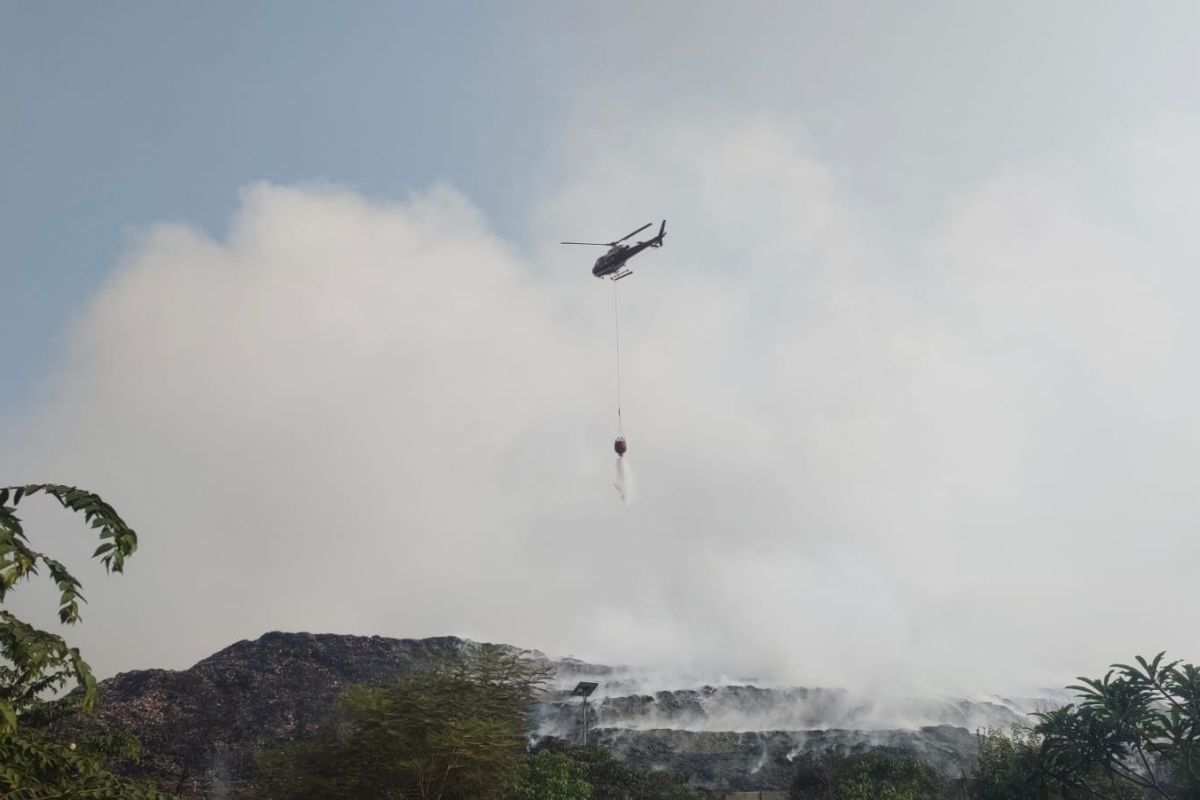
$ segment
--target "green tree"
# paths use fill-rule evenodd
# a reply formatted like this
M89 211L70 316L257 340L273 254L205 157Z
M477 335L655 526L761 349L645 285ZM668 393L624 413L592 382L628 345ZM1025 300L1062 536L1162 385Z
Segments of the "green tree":
M1014 726L1008 733L993 728L979 734L977 758L971 774L973 796L979 800L1050 800L1061 797L1061 786L1040 768L1041 737L1031 729Z
M281 800L329 797L386 798L390 800L501 800L519 792L527 775L526 736L536 693L548 674L543 667L510 649L492 645L467 645L458 657L385 687L355 686L346 692L340 702L341 722L314 737L269 754L263 761L262 796Z
M83 737L77 742L56 741L35 731L23 727L0 739L0 798L15 800L60 800L64 798L111 798L115 800L168 800L169 796L162 793L151 783L127 780L113 775L108 765L116 760L136 760L139 750L136 740L128 736L99 735Z
M59 590L59 620L70 626L80 621L81 584L62 564L44 553L32 549L15 510L24 497L39 494L50 495L65 508L83 514L86 522L99 531L100 545L94 553L110 572L122 572L125 561L137 548L137 536L111 507L95 494L69 486L40 484L0 489L0 607L16 585L35 577L43 566ZM69 647L61 636L37 628L0 609L0 735L17 729L19 715L38 704L47 691L59 689L73 681L82 693L80 702L89 709L96 698L97 685L91 671L77 649Z
M1007 733L993 729L980 734L977 759L970 776L971 796L979 800L1063 800L1067 798L1115 798L1134 800L1145 797L1144 791L1135 785L1095 767L1086 768L1084 774L1064 782L1062 773L1047 764L1043 736L1031 728L1015 726Z
M100 544L93 555L111 572L122 572L126 560L137 549L137 535L110 506L95 494L73 487L48 483L0 488L0 798L31 800L39 798L100 797L136 800L166 798L149 785L116 778L105 765L116 759L137 759L137 741L120 734L92 735L73 742L55 741L37 728L51 717L94 706L98 691L95 677L77 649L70 647L62 637L29 624L2 607L14 588L45 570L59 591L58 617L65 626L80 622L81 584L62 563L32 548L16 511L23 499L40 494L55 498L63 508L83 514L86 523L99 532ZM63 700L47 703L46 694L74 684L74 691Z
M526 778L513 796L513 800L593 800L593 787L587 782L583 766L566 755L543 751L531 757Z
M835 752L803 755L795 761L795 771L789 795L794 800L928 800L951 797L953 788L931 768L909 753L875 750L863 753L847 754Z
M1135 786L1149 796L1161 798L1200 798L1200 668L1178 661L1164 662L1164 652L1149 661L1139 656L1136 665L1114 664L1102 679L1079 678L1083 684L1069 687L1077 692L1077 702L1055 710L1038 714L1037 732L1042 735L1042 767L1068 787L1099 797L1119 797L1115 793ZM1098 772L1108 778L1108 786L1098 786L1094 778Z
M938 775L928 766L911 755L873 752L848 757L833 795L838 800L921 800L946 795L946 787Z
M593 789L592 800L698 800L702 797L701 793L687 786L682 776L659 772L648 773L633 769L618 760L611 752L596 746L573 746L559 739L546 739L538 746L542 753L554 753L568 757L582 768L584 777Z

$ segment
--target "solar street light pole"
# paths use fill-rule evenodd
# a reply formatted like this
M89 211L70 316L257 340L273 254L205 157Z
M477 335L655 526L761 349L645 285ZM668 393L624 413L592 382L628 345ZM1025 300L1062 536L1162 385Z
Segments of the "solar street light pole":
M597 682L579 682L571 694L574 696L578 696L582 698L582 744L586 747L588 743L588 699L598 686Z

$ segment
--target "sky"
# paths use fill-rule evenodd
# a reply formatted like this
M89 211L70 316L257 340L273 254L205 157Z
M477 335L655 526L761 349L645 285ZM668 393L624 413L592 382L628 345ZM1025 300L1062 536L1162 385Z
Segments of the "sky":
M59 481L98 490L139 530L142 545L123 576L105 579L80 524L41 504L24 510L34 539L78 567L90 602L82 625L68 633L103 675L133 668L186 666L231 642L279 629L416 637L454 633L604 661L855 688L1004 691L1055 685L1143 652L1197 659L1193 590L1200 518L1200 383L1189 368L1200 356L1194 223L1200 204L1200 56L1191 42L1200 14L1194 3L653 3L502 4L118 3L85 6L0 0L0 338L9 343L0 390L0 484ZM667 246L640 256L619 288L624 428L639 498L624 506L612 486L615 424L614 287L590 277L591 250L559 247L559 239L604 240L666 217ZM29 585L13 598L17 611L51 624L50 587Z

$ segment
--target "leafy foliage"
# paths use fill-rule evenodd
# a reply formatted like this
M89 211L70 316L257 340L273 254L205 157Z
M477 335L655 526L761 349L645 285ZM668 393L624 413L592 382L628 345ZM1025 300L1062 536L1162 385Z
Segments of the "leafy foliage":
M1200 798L1200 669L1180 661L1164 662L1164 652L1149 661L1139 656L1136 665L1115 664L1102 679L1079 678L1083 684L1069 687L1077 692L1077 703L1041 714L1037 731L1044 737L1042 749L1044 768L1067 786L1103 797L1116 796L1102 793L1091 778L1096 771L1119 783L1138 787L1154 798Z
M527 733L531 726L529 716L548 671L511 649L489 645L467 645L459 656L386 687L351 686L340 699L340 721L311 737L268 752L260 761L259 796L273 800L313 800L332 797L385 798L396 800L697 800L702 796L672 775L640 773L625 766L608 752L596 747L573 747L557 740L546 740L533 755L527 752Z
M159 800L166 797L149 784L125 780L112 775L106 765L113 760L138 759L138 743L132 737L110 734L95 734L67 743L54 741L36 728L71 710L92 708L98 691L94 676L77 649L68 646L62 637L29 624L0 607L0 797L39 800L43 798L120 798L124 800ZM94 554L110 572L122 572L127 558L137 549L137 536L112 508L95 494L73 487L48 483L0 488L0 605L19 583L35 577L43 567L59 591L58 615L62 624L71 625L81 621L80 604L85 602L80 582L58 561L32 548L15 510L24 498L39 494L53 497L66 509L81 513L102 540ZM73 682L76 689L65 699L51 703L44 701L45 693L63 688Z
M682 777L662 772L648 773L635 770L625 765L605 749L594 746L578 747L556 739L547 739L539 745L539 758L547 754L555 754L568 757L582 768L584 779L592 786L592 800L698 800L703 795L687 786Z
M805 756L798 760L790 797L794 799L846 800L932 798L962 795L981 800L1136 800L1140 798L1200 799L1200 670L1182 662L1165 662L1163 653L1150 660L1138 657L1134 665L1117 664L1101 679L1080 678L1081 684L1069 688L1077 693L1076 703L1035 715L1040 722L1033 729L1017 727L1008 732L989 730L979 736L977 760L968 779L959 785L941 780L912 757L880 751L848 756Z
M1009 733L990 728L979 735L977 760L972 772L973 796L979 800L1045 800L1061 796L1061 786L1042 770L1040 765L1041 737L1030 729L1014 726Z
M1068 777L1048 764L1044 737L1033 729L1014 726L1008 733L991 729L980 735L978 757L971 776L971 796L980 800L1054 800L1079 797L1133 800L1146 796L1143 790L1119 777L1113 776L1094 766L1083 766L1080 773Z
M37 731L23 727L0 739L0 797L27 800L49 800L53 798L111 798L115 800L168 800L169 796L159 792L152 783L126 780L113 775L106 765L115 758L136 760L139 753L136 741L128 737L97 736L70 743L52 741Z
M351 687L341 699L342 725L268 755L263 763L263 796L281 800L325 797L394 798L398 800L498 800L515 795L528 777L525 750L527 719L537 690L548 675L543 668L513 651L493 645L468 645L459 657L386 687Z
M529 762L527 774L513 795L513 800L594 800L593 788L586 778L586 773L582 764L565 755L544 751L536 754Z
M835 752L817 754L807 753L796 759L794 776L789 795L793 800L929 800L953 797L953 787L925 764L910 754L885 750L875 750L863 753L847 754Z
M74 487L50 484L35 484L0 489L0 605L18 584L36 576L43 567L59 589L59 619L64 624L76 624L80 619L80 603L85 602L79 581L57 560L31 548L16 511L20 502L31 495L42 494L53 497L65 508L83 514L86 522L99 531L101 543L94 553L109 571L121 572L128 557L137 549L137 536L112 508L97 495ZM0 609L0 736L15 731L21 714L36 704L45 692L63 687L73 681L82 692L82 705L88 709L94 702L97 689L94 677L77 649L69 647L61 636L39 629Z

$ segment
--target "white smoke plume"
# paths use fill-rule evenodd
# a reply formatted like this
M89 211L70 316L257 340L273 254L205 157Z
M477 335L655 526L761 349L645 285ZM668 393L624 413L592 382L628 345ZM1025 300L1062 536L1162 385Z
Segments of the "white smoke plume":
M142 547L121 579L86 572L88 623L69 634L101 671L187 665L229 643L274 629L412 636L455 634L616 662L762 675L801 685L1009 692L1055 685L1141 652L1198 657L1191 569L1200 555L1200 380L1180 366L1200 361L1195 179L1178 165L1198 164L1190 122L1155 130L1106 154L1103 192L1046 170L1009 170L948 200L944 215L899 240L841 192L837 174L802 146L804 132L783 119L659 114L654 127L628 132L590 125L565 137L562 175L539 190L531 241L618 234L659 215L671 222L666 248L637 256L636 275L622 284L623 401L645 491L632 515L611 500L612 305L608 290L569 247L525 247L497 236L467 197L444 185L391 204L340 188L257 185L245 191L228 233L157 224L142 233L78 321L35 409L3 421L0 472L8 482L47 478L97 489L141 532ZM94 548L68 520L29 508L29 521L73 564ZM17 593L19 614L42 608L42 597Z

